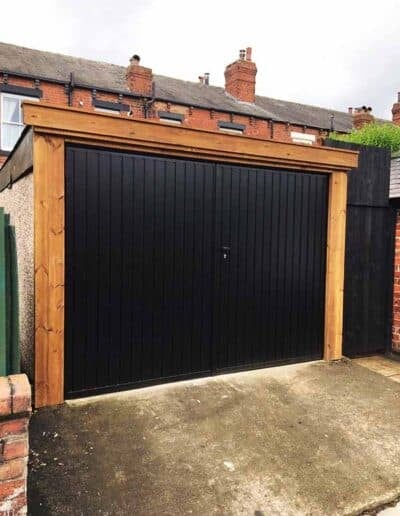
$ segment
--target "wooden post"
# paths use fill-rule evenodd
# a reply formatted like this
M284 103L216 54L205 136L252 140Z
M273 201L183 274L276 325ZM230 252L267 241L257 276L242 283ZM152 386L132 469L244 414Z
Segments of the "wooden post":
M35 406L38 407L62 403L64 399L64 212L64 138L56 136L44 136L35 134L33 162L34 176L34 208L35 228L34 232L35 268Z
M324 355L324 360L336 360L342 357L343 311L344 272L345 250L346 222L347 180L347 174L344 172L333 172L330 177L328 209L327 252L326 279L325 314L325 332Z

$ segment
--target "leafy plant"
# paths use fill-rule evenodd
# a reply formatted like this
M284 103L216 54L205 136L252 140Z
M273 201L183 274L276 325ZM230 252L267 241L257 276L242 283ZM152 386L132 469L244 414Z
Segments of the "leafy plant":
M393 152L400 151L400 127L390 123L378 123L375 122L364 125L361 129L353 129L349 134L339 134L335 132L330 134L329 138L348 142L374 146L390 149Z

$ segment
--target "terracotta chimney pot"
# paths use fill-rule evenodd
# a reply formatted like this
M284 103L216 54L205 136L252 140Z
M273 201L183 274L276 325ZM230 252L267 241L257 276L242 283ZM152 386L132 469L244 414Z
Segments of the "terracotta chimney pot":
M363 106L362 107L353 109L353 126L355 129L359 129L365 125L370 123L374 121L375 119L373 115L372 114L372 107Z

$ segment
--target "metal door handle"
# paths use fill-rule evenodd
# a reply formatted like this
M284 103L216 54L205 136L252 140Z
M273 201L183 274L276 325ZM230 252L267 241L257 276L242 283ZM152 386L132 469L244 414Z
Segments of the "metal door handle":
M230 254L231 248L227 246L221 246L222 256L224 261L229 261L230 257Z

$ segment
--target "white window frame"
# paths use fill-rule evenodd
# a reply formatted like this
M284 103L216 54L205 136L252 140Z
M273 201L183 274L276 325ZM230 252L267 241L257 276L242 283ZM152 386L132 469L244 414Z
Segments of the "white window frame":
M176 120L164 117L160 117L160 122L166 123L174 125L182 125L182 121L180 120Z
M18 99L20 102L20 110L22 110L21 105L24 100L35 101L39 101L39 99L35 97L26 96L9 93L3 92L5 93L0 93L0 149L7 152L12 151L13 147L11 148L5 148L3 141L3 124L7 124L22 127L23 131L24 124L21 122L7 122L3 121L4 106L3 108L4 98L9 98ZM22 119L22 111L21 113L21 121Z
M97 112L99 112L114 115L120 115L121 113L121 111L120 110L110 109L108 108L94 107L94 110Z
M244 134L244 130L240 129L229 128L225 127L221 127L218 129L222 132L223 132L236 135L242 135Z
M293 131L290 133L293 144L294 143L298 143L307 145L311 145L315 143L316 139L315 135L314 135L307 133L302 133Z

